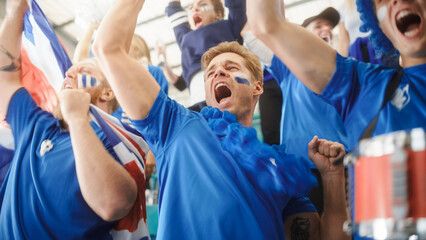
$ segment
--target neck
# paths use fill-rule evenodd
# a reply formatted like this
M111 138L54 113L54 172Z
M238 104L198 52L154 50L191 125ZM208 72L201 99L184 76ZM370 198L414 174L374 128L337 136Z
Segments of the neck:
M420 65L426 63L426 57L415 58L402 55L401 56L403 69L404 68Z
M105 112L109 114L113 113L112 112L109 102L104 101L100 101L98 100L94 105L99 108Z

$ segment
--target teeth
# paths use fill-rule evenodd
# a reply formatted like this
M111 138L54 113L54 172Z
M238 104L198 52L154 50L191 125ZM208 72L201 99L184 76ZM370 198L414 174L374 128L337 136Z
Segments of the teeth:
M402 11L398 14L397 19L398 21L402 18L408 15L414 13L408 10L403 10L405 11Z
M411 37L415 35L419 30L417 29L415 29L408 32L405 32L404 35L408 37Z
M222 83L220 83L216 85L215 90L222 86L226 86L226 84Z

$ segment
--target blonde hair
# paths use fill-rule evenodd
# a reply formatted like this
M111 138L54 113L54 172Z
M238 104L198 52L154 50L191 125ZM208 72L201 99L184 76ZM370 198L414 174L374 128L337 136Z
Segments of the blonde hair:
M205 70L213 59L217 56L224 53L234 53L240 55L245 61L245 65L250 72L254 80L258 81L263 82L263 70L259 60L258 59L255 54L254 54L234 40L233 42L223 42L216 46L211 48L203 54L201 61L203 70Z
M131 44L131 48L133 48L133 55L132 57L136 59L138 61L140 61L147 64L152 65L149 47L148 46L144 39L140 36L134 33Z

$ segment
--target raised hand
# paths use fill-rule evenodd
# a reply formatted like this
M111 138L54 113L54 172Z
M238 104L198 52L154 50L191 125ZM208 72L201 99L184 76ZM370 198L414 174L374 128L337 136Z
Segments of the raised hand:
M343 170L343 165L338 165L332 164L335 162L343 158L345 154L345 150L343 145L337 142L334 142L323 139L319 139L316 135L308 145L309 153L308 152L309 157L314 163L318 169L321 173L321 174L329 172L334 172Z
M88 119L88 115L90 100L90 94L81 89L64 89L59 93L60 106L62 114L66 122L68 123L74 120L81 120Z

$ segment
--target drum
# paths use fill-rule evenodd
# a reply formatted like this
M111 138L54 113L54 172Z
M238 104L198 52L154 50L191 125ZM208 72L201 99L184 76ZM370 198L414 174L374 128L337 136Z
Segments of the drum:
M373 138L361 140L357 149L346 156L344 162L348 169L347 187L348 207L351 220L345 223L345 230L358 236L376 239L426 239L426 170L425 131L421 127L407 131L399 131L373 137Z

